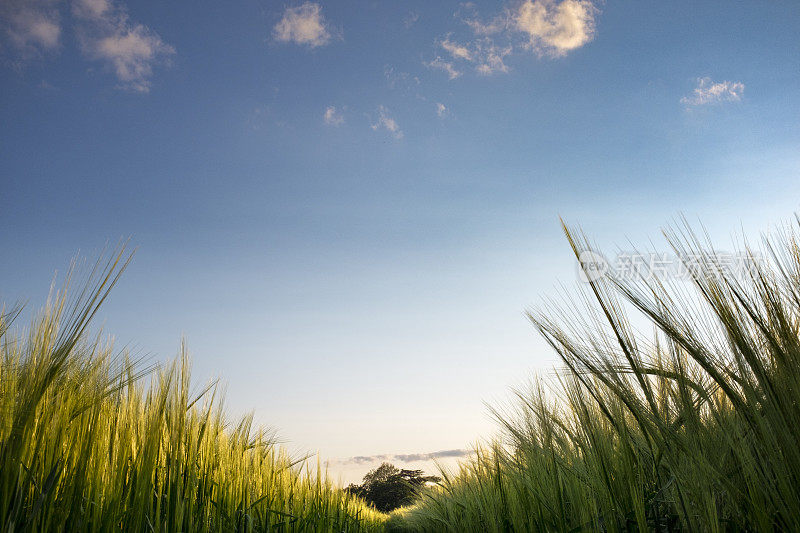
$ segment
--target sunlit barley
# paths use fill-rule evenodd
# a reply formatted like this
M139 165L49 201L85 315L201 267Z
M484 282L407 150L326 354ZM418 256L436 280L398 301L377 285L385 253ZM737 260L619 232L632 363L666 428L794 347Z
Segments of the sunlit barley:
M54 295L23 337L11 324L18 310L4 311L0 323L0 531L130 531L153 532L371 531L379 529L384 517L331 483L320 468L306 469L282 451L268 431L253 428L251 416L235 423L226 419L215 384L194 391L190 386L189 361L184 347L178 359L163 368L146 368L106 343L89 338L88 325L127 263L122 252L96 269L85 288L69 301L65 293Z

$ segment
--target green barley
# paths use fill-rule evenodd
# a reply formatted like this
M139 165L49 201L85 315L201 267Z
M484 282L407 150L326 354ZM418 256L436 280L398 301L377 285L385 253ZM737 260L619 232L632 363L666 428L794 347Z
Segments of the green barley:
M400 531L736 531L800 531L800 252L800 232L796 226L764 241L764 262L755 262L756 254L747 248L753 269L743 278L717 269L713 246L697 237L685 226L665 234L678 256L699 258L699 272L692 282L644 278L633 280L605 278L590 283L586 298L576 306L555 306L529 317L566 366L554 382L537 382L528 390L518 392L513 408L493 411L503 429L502 440L482 448L453 475L446 475L438 490L427 495L419 505L392 515L387 525ZM564 228L576 256L592 248L580 233ZM630 317L636 313L649 322L655 333L646 335L635 328Z
M305 470L276 445L271 433L253 427L251 416L232 424L224 415L217 387L213 384L193 394L190 385L190 367L184 346L178 359L163 368L149 369L114 350L111 344L88 338L89 323L129 260L121 252L105 265L98 265L85 288L71 301L63 293L55 295L24 336L9 328L17 312L4 312L0 318L0 530L11 532L33 531L250 532L273 531L357 532L382 530L383 516L331 483L319 467L313 472Z

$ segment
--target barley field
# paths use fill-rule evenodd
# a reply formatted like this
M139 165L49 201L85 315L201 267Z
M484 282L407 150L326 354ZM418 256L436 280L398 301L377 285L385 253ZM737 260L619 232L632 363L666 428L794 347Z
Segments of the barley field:
M589 283L583 299L567 305L557 304L529 313L530 319L560 357L563 367L555 379L536 379L528 390L519 390L510 407L492 409L503 435L478 448L475 458L462 464L458 472L443 472L440 488L427 494L417 506L393 513L387 525L394 531L698 531L800 531L800 247L797 224L766 238L762 247L746 252L750 260L746 276L736 276L717 267L713 245L684 227L665 233L677 255L700 259L693 282L652 279L625 280L604 278ZM591 246L581 232L565 231L576 256Z
M197 531L242 532L281 531L358 532L380 530L383 516L334 485L319 466L291 457L276 444L273 433L253 426L252 416L235 422L225 417L216 385L194 388L190 382L190 365L185 348L174 362L157 368L146 367L89 332L90 322L128 261L121 252L105 265L99 265L84 288L53 294L47 306L24 332L14 326L19 308L5 309L0 320L0 530L10 532L92 531L191 532Z
M385 516L329 480L319 462L289 457L269 430L254 427L251 416L234 422L226 417L216 383L193 387L186 348L168 365L150 366L91 333L91 321L130 260L123 250L96 266L85 285L56 292L27 328L17 327L21 308L4 308L0 323L0 516L3 531L454 531L790 531L800 529L800 275L800 231L796 223L766 237L759 249L746 247L747 269L733 272L720 268L713 245L684 226L665 233L677 256L695 258L692 281L643 276L632 280L606 276L584 284L581 298L553 303L527 314L563 363L553 375L534 378L528 388L517 390L508 405L490 408L502 431L485 441L456 471L441 470L438 484L423 491L417 503ZM564 229L576 257L593 248L582 232Z

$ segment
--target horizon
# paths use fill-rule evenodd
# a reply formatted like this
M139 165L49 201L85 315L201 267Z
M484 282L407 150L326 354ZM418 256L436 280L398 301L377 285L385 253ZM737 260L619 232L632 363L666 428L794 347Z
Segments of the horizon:
M577 267L559 223L581 226L605 253L642 247L668 251L659 230L682 215L704 224L713 242L733 251L740 233L753 240L799 211L800 7L797 3L591 2L584 0L453 3L309 2L175 5L115 0L12 0L0 5L2 74L0 162L1 302L28 301L27 313L43 305L55 271L63 274L76 254L92 260L107 244L130 238L137 255L94 324L134 352L159 362L176 356L182 337L187 339L197 386L217 377L226 385L226 405L233 417L252 411L258 423L275 429L294 454L318 454L333 476L352 483L383 461L433 472L435 459L449 466L497 429L484 404L502 405L533 376L550 372L558 360L523 314L579 286Z

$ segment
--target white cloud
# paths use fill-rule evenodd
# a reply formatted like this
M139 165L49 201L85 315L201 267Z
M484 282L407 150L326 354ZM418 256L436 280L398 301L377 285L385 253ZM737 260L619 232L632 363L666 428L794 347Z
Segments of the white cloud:
M344 118L342 114L337 110L335 106L328 106L325 111L323 118L325 124L334 126L338 126L344 123Z
M595 15L596 9L592 3L587 0L564 0L559 3L552 0L525 0L512 16L516 29L526 34L528 38L526 47L541 54L546 53L556 56L563 55L572 50L579 48L593 39L595 28Z
M0 20L6 37L14 49L21 54L23 58L40 55L45 52L57 49L60 43L61 31L60 18L58 8L59 0L1 0L0 5Z
M379 115L378 121L370 126L371 128L376 131L383 129L389 132L394 137L397 139L403 138L404 134L395 120L389 115L389 111L385 106L381 105L378 109Z
M307 2L297 7L287 7L282 18L273 29L274 38L281 42L289 42L314 48L328 44L333 37L328 25L322 16L321 7L318 3Z
M175 54L175 49L163 41L160 36L146 26L131 21L124 5L112 0L74 0L73 5L73 13L78 22L77 34L83 51L89 58L103 62L113 70L122 88L143 92L149 92L154 65L167 64L171 56Z
M449 40L450 39L445 39L440 43L441 47L450 53L454 58L468 60L468 61L472 59L472 54L466 46L460 45Z
M442 118L446 116L448 112L448 110L446 106L442 103L436 103L436 112L438 117Z
M439 69L445 71L448 75L449 79L454 79L459 77L462 73L456 69L452 63L444 60L440 57L437 56L434 60L426 63L424 63L427 67L435 69Z
M697 106L709 104L718 104L724 102L731 102L740 101L745 87L743 83L739 82L724 81L715 83L708 77L704 77L697 80L698 84L691 95L683 97L681 101L684 105L693 106Z
M524 0L511 7L507 7L486 22L479 21L473 4L464 4L455 15L469 27L474 35L472 40L464 44L453 42L449 36L437 43L449 52L454 60L472 63L477 73L484 75L510 71L504 59L516 50L532 51L540 56L559 57L590 42L595 36L595 17L598 10L590 0ZM457 72L457 65L450 64L451 69ZM433 65L445 69L444 64Z

